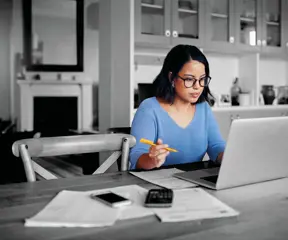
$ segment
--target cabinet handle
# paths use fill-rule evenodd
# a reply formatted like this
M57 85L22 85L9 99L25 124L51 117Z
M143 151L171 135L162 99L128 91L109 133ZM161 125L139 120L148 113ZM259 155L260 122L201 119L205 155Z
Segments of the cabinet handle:
M165 33L166 37L170 37L171 35L171 31L170 30L166 30Z
M230 44L231 43L234 43L234 37L232 35L229 39Z
M173 31L172 35L174 36L172 37L176 37L174 38L178 37L178 32L177 31Z
M263 40L262 43L263 46L266 46L267 45L267 41L265 40Z
M288 47L288 42L286 42L286 47Z
M261 40L257 40L257 45L260 46L261 46Z

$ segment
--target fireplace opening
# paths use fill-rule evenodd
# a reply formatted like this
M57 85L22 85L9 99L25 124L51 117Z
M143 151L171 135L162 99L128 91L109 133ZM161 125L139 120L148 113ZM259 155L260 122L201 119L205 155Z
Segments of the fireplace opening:
M69 132L71 130L78 130L78 101L77 97L34 97L33 102L34 100L34 123L33 127L35 131L41 132L51 136L56 135L62 135Z

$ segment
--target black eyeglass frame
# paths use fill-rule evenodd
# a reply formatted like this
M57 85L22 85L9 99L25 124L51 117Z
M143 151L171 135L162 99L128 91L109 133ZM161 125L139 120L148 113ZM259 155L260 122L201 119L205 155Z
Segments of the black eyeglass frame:
M178 75L176 76L178 77L182 80L184 81L184 85L187 89L188 88L194 87L194 86L198 80L200 86L203 87L207 87L209 84L212 78L210 76L206 76L199 79L191 78L188 79L193 79L193 82L191 86L190 85L187 87L186 82L188 82L191 80L186 80L189 78L184 78ZM206 80L206 84L203 85L199 82L203 79L208 79ZM205 84L205 80L204 81Z

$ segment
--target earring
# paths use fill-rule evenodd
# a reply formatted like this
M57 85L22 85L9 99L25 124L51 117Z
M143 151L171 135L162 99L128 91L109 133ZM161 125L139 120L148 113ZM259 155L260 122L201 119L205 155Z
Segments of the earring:
M173 80L172 85L173 89L175 87L174 82Z

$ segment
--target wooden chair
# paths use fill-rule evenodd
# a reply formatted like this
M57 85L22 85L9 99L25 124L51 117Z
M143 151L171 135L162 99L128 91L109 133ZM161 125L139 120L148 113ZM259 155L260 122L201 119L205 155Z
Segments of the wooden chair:
M50 137L38 138L24 139L14 142L12 146L12 152L17 157L21 157L24 167L28 183L36 181L35 172L45 179L56 179L57 177L31 159L31 157L39 157L58 156L70 154L77 154L98 152L105 151L114 151L110 157L106 159L104 163L92 174L104 173L121 155L121 171L127 171L129 160L128 162L130 148L131 148L136 144L136 140L132 135L126 134L92 134L88 135L69 136L61 137Z

